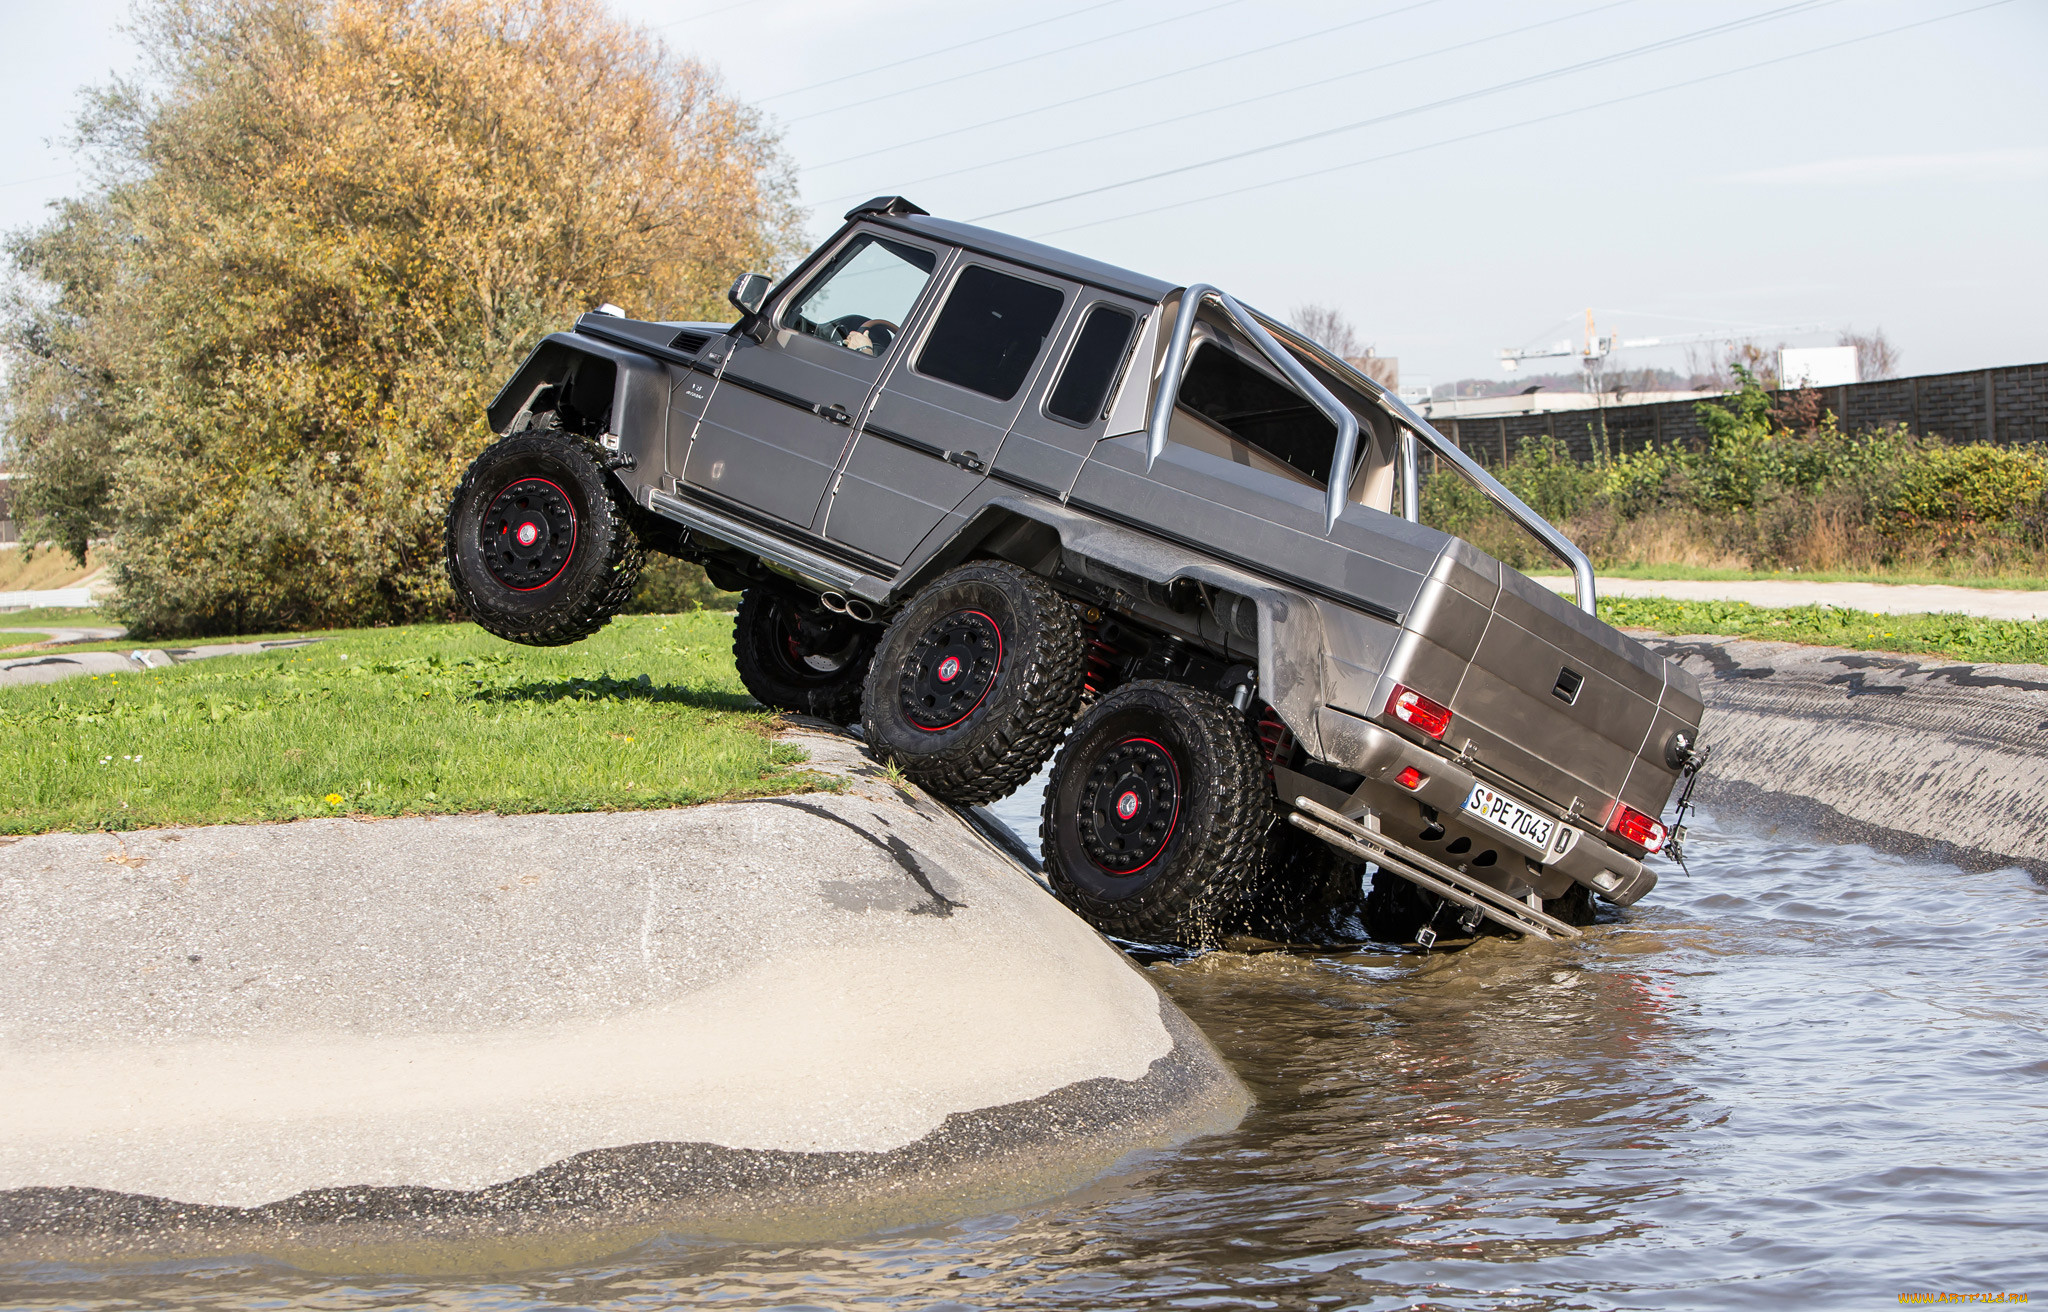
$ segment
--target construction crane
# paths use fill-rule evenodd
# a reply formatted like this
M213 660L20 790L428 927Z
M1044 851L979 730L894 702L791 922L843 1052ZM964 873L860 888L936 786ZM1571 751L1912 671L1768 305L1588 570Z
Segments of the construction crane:
M1586 370L1595 370L1606 357L1617 349L1679 346L1740 339L1763 334L1797 334L1821 331L1824 325L1765 326L1741 330L1726 330L1622 339L1614 332L1602 337L1596 332L1594 310L1585 310L1585 328L1583 342L1576 346L1568 339L1563 339L1546 348L1503 348L1499 354L1504 372L1515 373L1524 361L1577 356Z

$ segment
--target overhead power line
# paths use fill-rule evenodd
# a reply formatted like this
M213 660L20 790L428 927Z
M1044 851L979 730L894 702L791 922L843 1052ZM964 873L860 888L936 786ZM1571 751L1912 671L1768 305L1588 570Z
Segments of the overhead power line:
M1246 0L1221 0L1204 8L1191 10L1054 49L1025 56L994 65L863 98L863 104L868 105L964 80L983 76L1023 64L1063 54L1139 32L1190 19L1240 4ZM800 122L826 114L842 112L836 107L798 116L785 121L792 123Z
M69 169L59 172L13 180L0 183L0 188L4 188L25 185L40 182L45 182L72 176L80 171L76 169Z
M650 30L657 31L688 24L744 7L755 2L755 0L737 0L737 2L653 26Z
M1031 234L1033 238L1049 237L1226 198L1413 155L1506 132L1608 108L1816 55L2009 4L2014 0L1993 0L1970 8L1917 21L1633 93L1470 132L1408 148L1128 212Z
M1452 96L1176 167L976 216L970 222L979 222L1088 197L1316 141L1494 95L1725 34L1823 6L1841 0L1802 0L1793 4L1603 56Z
M763 103L796 95L957 51L1056 22L1060 22L1115 5L1129 2L1127 0L1100 0L1100 2L973 39L807 85L758 98Z
M912 140L866 150L856 154L810 166L814 169L831 167L921 145L1129 90L1263 53L1436 4L1443 0L1418 0L1412 3L1263 46L1108 87L975 123L953 128Z
M1295 84L1258 95L1115 130L1092 137L1055 144L1000 159L981 161L965 167L906 181L895 185L901 188L946 179L989 168L1002 166L1069 149L1073 149L1156 128L1175 124L1212 114L1226 112L1272 99L1387 70L1395 67L1522 34L1534 30L1630 4L1637 0L1610 0L1605 4L1408 56L1314 81ZM841 199L856 198L868 194L867 188L820 203L828 206ZM1142 83L1132 83L1119 90Z

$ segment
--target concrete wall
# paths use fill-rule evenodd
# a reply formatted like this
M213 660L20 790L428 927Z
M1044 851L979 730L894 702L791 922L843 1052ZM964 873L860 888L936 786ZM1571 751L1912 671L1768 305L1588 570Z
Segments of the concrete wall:
M1911 432L1937 435L1957 443L1981 441L2004 445L2048 442L2048 362L2003 368L1892 379L1819 389L1823 406L1835 414L1845 429L1858 430L1903 422ZM1562 439L1577 458L1590 459L1604 432L1609 451L1634 450L1652 442L1702 444L1707 436L1696 415L1697 401L1615 406L1606 409L1432 421L1465 450L1491 464L1513 453L1525 437L1547 435Z

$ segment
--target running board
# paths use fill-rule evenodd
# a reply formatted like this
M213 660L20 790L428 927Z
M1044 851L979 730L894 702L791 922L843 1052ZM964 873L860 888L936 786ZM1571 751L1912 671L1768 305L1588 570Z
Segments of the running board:
M1427 855L1349 819L1338 812L1305 796L1295 798L1296 810L1287 817L1297 827L1348 854L1376 864L1457 905L1479 913L1503 927L1542 939L1581 938L1582 931Z

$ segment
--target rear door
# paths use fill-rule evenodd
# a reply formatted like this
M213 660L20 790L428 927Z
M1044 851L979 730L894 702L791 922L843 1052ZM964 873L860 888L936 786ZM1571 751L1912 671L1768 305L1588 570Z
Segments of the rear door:
M828 538L870 555L898 564L985 478L1078 287L1058 279L1004 265L978 255L964 255L950 278L946 295L913 352L898 353L872 403L827 510L824 531Z
M941 248L857 229L804 285L779 303L774 332L760 344L736 334L726 348L731 354L705 407L685 466L684 483L794 525L810 529L878 377L902 349L899 339L940 264Z

